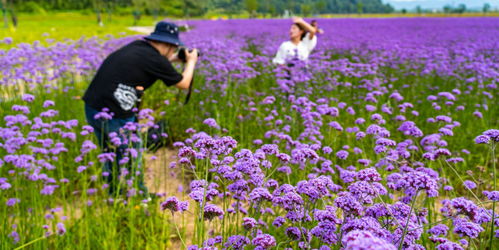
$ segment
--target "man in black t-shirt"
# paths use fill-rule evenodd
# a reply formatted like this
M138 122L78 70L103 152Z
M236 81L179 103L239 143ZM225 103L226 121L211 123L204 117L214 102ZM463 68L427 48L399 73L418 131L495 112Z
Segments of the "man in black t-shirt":
M181 89L187 89L191 83L198 54L197 49L190 52L186 50L186 63L182 74L178 73L170 62L178 61L176 52L179 46L183 45L179 38L179 29L174 23L160 22L156 26L155 31L142 40L136 40L112 53L104 60L84 95L86 119L93 128L99 143L105 153L111 152L109 133L114 132L118 133L120 129L128 122L137 122L135 108L141 92L146 90L159 79L168 86L175 86ZM117 187L116 182L118 170L111 162L107 161L102 172L110 186L109 192L113 194ZM126 162L127 158L123 155L128 152L127 145L122 144L117 148L115 162L120 165L133 165ZM103 109L112 115L112 119L101 119ZM139 181L139 188L147 192L141 177ZM135 171L131 172L135 176Z

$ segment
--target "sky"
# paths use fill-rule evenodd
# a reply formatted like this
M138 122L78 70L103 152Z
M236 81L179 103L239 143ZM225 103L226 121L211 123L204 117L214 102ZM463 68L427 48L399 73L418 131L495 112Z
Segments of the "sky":
M383 3L389 3L397 9L401 9L404 8L409 9L413 9L418 5L425 9L441 9L445 5L449 4L457 7L459 4L464 3L469 9L473 8L477 8L481 9L485 3L489 3L493 8L499 8L499 0L382 0Z

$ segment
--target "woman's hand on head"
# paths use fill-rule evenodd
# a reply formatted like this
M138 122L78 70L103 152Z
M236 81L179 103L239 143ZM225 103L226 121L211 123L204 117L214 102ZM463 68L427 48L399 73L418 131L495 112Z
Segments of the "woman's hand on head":
M299 17L293 17L292 19L294 23L302 23L304 21L303 18Z

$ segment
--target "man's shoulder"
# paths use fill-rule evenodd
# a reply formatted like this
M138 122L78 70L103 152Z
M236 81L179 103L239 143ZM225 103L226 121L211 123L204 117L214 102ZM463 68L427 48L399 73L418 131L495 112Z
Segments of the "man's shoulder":
M123 47L122 49L128 50L132 50L143 49L148 50L153 47L146 42L147 41L141 40L135 40L131 42L130 42Z

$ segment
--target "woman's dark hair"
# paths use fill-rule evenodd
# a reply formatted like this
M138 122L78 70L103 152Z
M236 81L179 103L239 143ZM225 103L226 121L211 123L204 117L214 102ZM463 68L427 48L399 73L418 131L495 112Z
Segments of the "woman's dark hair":
M304 40L302 39L306 36L306 32L307 33L305 29L302 25L298 23L295 23L292 25L296 25L302 32L303 30L303 34L301 36L300 40Z

